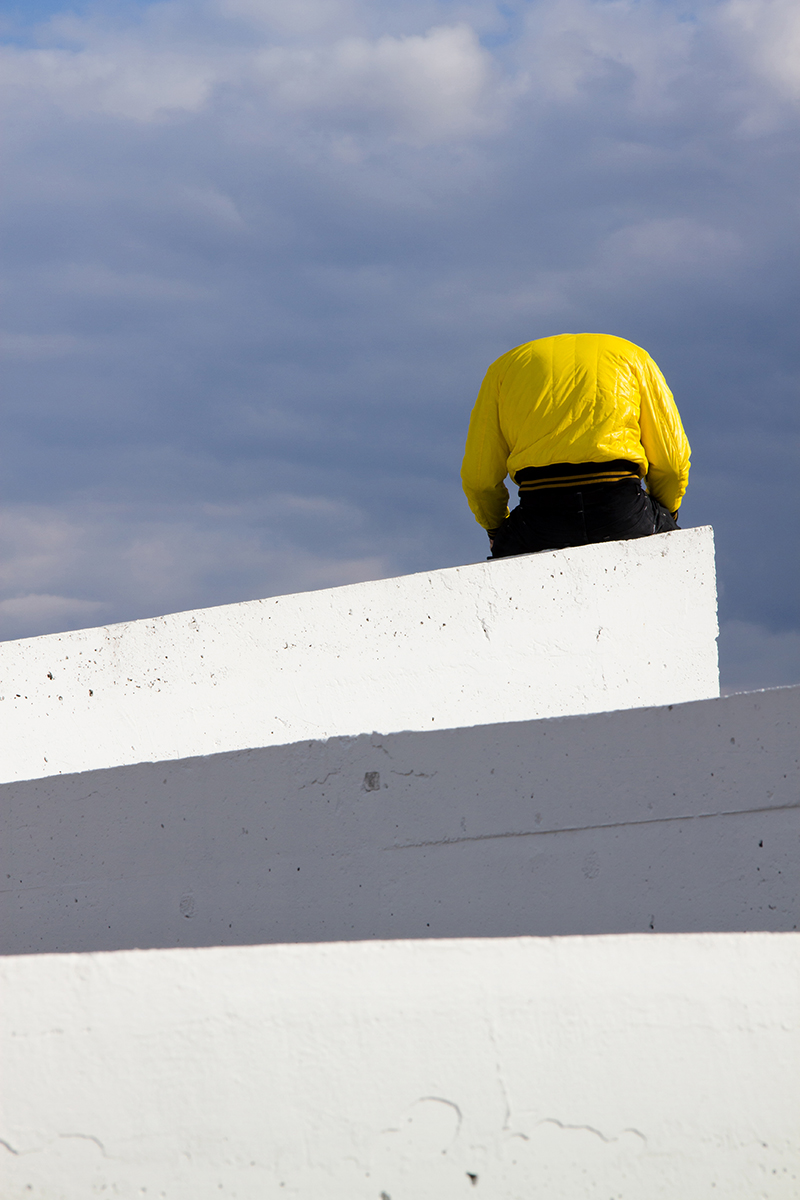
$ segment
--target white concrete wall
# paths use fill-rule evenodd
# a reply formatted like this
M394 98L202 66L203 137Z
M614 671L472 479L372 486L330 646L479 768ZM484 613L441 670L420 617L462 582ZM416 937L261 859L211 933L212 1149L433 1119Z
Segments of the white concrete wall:
M345 734L452 727L683 701L718 695L716 599L712 531L705 527L644 539L561 551L26 640L0 645L0 781L19 779Z
M326 940L723 930L794 930L800 918L797 860L800 843L800 686L672 706L455 730L335 739L7 784L0 787L4 837L0 846L0 948L5 953Z
M169 1200L286 1197L308 1200L608 1199L655 1200L794 1200L798 1196L800 1105L800 935L724 935L333 944L19 958L0 961L4 1117L0 1128L4 1200L85 1200L88 1196L165 1197Z

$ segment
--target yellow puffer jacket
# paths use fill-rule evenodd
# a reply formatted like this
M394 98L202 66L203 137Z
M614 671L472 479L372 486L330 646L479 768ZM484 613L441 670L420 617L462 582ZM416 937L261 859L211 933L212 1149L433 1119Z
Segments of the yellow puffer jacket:
M651 494L671 511L676 512L686 489L691 453L674 400L658 367L645 351L625 339L603 334L565 334L533 341L509 351L489 367L472 412L461 475L464 491L478 523L491 530L508 514L505 478L524 468L624 459L637 464Z

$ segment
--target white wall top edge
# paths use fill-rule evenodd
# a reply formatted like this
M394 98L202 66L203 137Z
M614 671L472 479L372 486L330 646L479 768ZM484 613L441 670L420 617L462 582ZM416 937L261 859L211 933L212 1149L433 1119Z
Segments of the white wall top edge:
M706 527L631 541L601 544L164 616L156 618L0 644L0 782L144 761L155 761L344 734L455 727L702 699L718 694L716 595L712 530Z

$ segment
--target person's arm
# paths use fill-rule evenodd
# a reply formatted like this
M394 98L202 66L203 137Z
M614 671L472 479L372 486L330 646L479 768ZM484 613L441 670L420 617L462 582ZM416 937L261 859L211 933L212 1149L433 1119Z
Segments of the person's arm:
M690 463L690 449L674 399L661 372L649 356L640 378L640 422L641 442L649 463L649 471L646 479L648 491L675 516L686 490Z
M507 473L508 446L500 428L498 403L499 395L499 374L493 364L485 376L471 416L461 474L463 490L477 522L487 530L491 539L492 534L508 514L508 491L504 484Z

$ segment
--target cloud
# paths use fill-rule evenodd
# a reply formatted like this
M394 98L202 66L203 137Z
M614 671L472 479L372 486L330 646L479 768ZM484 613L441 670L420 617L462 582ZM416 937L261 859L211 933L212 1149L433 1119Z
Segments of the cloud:
M587 91L597 86L624 86L636 113L662 123L702 97L718 111L738 109L748 122L779 98L800 99L800 12L793 0L697 0L688 6L627 0L599 4L598 0L544 0L524 5L524 32L514 45L514 59L524 72L529 88L539 96L571 103L585 101Z
M421 144L478 133L489 127L487 107L492 89L492 62L473 29L464 24L435 26L420 34L368 37L351 35L307 44L210 44L204 39L187 44L181 40L181 5L161 4L147 8L139 31L112 29L97 19L56 18L52 30L73 44L44 50L6 46L0 54L5 93L25 94L29 103L56 103L62 112L76 118L100 115L148 124L207 110L215 95L235 89L250 95L271 127L297 115L329 127L378 128L382 134ZM247 16L248 7L239 5L235 15Z
M437 26L420 35L394 37L385 35L374 40L352 37L314 48L274 47L261 51L256 63L261 82L270 91L270 101L285 112L300 113L327 126L380 128L381 134L423 145L483 132L490 125L486 111L491 72L491 60L481 47L473 29L463 26Z
M600 329L628 336L654 353L677 397L695 453L684 521L716 525L724 620L768 631L757 645L767 673L779 671L770 640L797 630L797 562L788 552L797 508L797 189L791 166L799 119L793 51L797 6L778 0L638 0L520 0L510 5L409 0L280 4L275 0L175 0L54 17L2 49L2 99L12 134L6 156L6 323L0 342L6 379L0 459L5 535L0 598L24 607L26 597L76 598L112 620L478 559L486 548L460 494L458 472L469 410L487 364L515 343L566 329ZM30 602L28 633L62 619ZM68 620L96 619L77 608Z
M335 0L296 0L291 4L286 4L281 0L221 0L217 8L224 16L241 20L246 28L262 30L268 35L307 38L326 33L333 37L339 35L343 27L359 27L359 5Z
M43 506L9 506L0 511L0 638L19 637L198 607L198 599L212 593L218 603L352 583L387 576L388 561L377 554L359 553L359 511L324 497L280 494L261 497L258 504L215 504L175 506L168 512L99 504L73 504L66 510ZM349 555L330 554L325 542L343 529L350 532ZM309 523L317 529L304 546L297 546L296 537ZM41 591L43 583L61 589L62 595Z
M557 102L581 103L592 86L623 79L631 89L631 97L637 110L652 113L667 110L675 105L674 88L684 80L692 60L697 31L695 23L681 20L673 5L639 4L632 0L601 4L591 0L548 0L525 6L524 32L515 48L515 60L525 72L530 89L538 95Z
M0 359L19 359L25 361L32 361L44 358L60 357L76 353L88 348L87 343L70 334L31 334L0 331Z
M35 637L45 632L60 632L76 628L93 627L101 621L105 605L99 601L90 601L72 597L43 594L29 594L0 600L0 637L5 639L29 636L32 630Z
M751 71L771 87L793 100L800 100L800 10L794 0L730 0L720 9L719 22L727 31L743 60L749 64Z
M719 644L722 667L721 681L723 694L793 684L800 680L800 630L776 632L753 622L729 621L721 626Z
M738 234L686 217L672 217L642 221L614 231L599 247L599 262L607 276L646 271L652 275L655 271L661 281L666 277L684 279L700 276L712 276L717 279L730 268L740 268L743 251L742 239Z
M142 22L127 29L105 22L100 14L85 19L68 13L55 16L49 24L50 37L58 44L45 47L6 45L0 55L4 92L24 94L31 105L48 107L55 102L61 111L76 118L100 114L145 123L176 112L198 112L206 103L217 82L231 75L231 62L212 47L194 45L190 49L180 45L179 5L155 4L144 10Z

